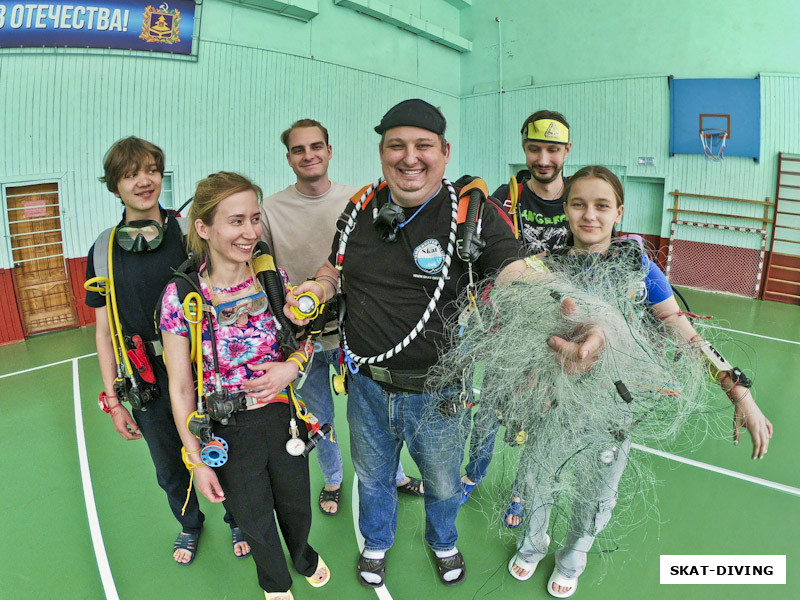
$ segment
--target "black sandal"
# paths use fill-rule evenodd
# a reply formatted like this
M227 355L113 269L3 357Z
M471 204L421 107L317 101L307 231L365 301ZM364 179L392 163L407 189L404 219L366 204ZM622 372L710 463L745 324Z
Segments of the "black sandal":
M187 551L191 554L191 558L185 562L175 561L180 565L188 565L192 563L196 556L199 539L199 533L187 533L182 531L177 537L173 546L173 553L180 549Z
M454 555L442 558L436 557L435 556L439 579L445 585L451 586L461 583L464 579L466 574L465 563L460 550ZM462 570L460 574L456 579L451 580L447 580L443 577L448 573L458 569Z
M422 480L418 478L409 477L409 481L403 485L397 486L397 490L399 493L403 493L417 497L424 497L424 492L422 488Z
M376 559L367 558L361 555L358 562L357 571L359 582L366 587L373 588L377 588L384 585L386 568L386 558ZM371 573L379 576L381 580L377 583L373 583L366 580L361 576L361 572Z
M340 499L341 487L335 490L328 490L323 487L319 496L319 505L322 513L329 516L334 516L338 514ZM336 502L336 512L331 512L327 511L322 508L322 502Z
M237 526L231 528L232 544L233 552L235 557L241 559L250 556L251 551L249 550L245 553L240 555L236 553L236 545L242 543L247 542L240 528Z

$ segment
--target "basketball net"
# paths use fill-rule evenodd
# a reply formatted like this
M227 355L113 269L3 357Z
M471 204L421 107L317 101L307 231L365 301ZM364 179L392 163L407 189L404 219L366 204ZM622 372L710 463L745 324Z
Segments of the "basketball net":
M706 159L713 162L717 162L722 161L727 138L727 131L722 129L705 129L700 131L700 137Z

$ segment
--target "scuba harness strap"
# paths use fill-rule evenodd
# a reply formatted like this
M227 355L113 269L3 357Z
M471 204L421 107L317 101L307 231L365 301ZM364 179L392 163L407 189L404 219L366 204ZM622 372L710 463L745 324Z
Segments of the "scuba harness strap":
M448 277L453 254L466 263L469 276L468 293L470 300L470 311L476 306L476 283L473 271L473 263L477 261L485 245L485 241L481 237L483 210L488 194L486 184L479 178L463 179L458 181L467 184L457 193L454 186L445 178L442 182L448 191L451 202L451 224L443 267L435 290L419 321L406 337L392 348L378 355L366 357L355 354L349 347L343 324L344 320L345 303L342 293L343 266L348 239L355 226L359 211L365 209L378 193L389 185L382 179L361 189L351 200L354 205L348 215L340 236L335 265L338 276L339 300L339 332L342 355L339 375L334 378L335 389L344 391L344 364L353 373L359 372L360 367L367 366L369 378L417 391L423 391L426 377L424 373L411 373L387 369L376 365L398 354L412 342L423 329L437 305ZM377 206L373 206L373 213L378 214Z
M513 223L513 231L516 238L519 239L520 233L520 221L518 211L518 206L520 194L520 187L515 176L512 176L509 185L509 199L510 205L508 211Z
M106 297L106 307L113 351L116 365L116 375L113 385L115 393L119 401L128 401L133 409L145 411L147 404L155 399L160 394L145 348L146 344L138 333L128 339L133 346L130 350L126 346L126 339L121 328L113 272L113 246L116 227L112 227L101 234L95 244L94 260L96 276L85 282L84 286L86 290L98 293ZM105 257L104 261L98 262L98 248L100 257ZM102 263L101 273L97 276L97 269ZM132 360L136 368L131 365Z

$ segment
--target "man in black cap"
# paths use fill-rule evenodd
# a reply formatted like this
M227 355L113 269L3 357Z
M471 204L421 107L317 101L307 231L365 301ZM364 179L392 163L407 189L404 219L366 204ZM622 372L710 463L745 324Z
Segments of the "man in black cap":
M324 285L329 299L338 291L338 269L347 309L343 324L343 342L348 369L348 411L352 459L359 480L359 523L366 545L357 567L361 583L371 588L383 585L386 567L385 553L393 545L397 516L397 495L393 477L403 442L420 469L425 484L426 540L435 554L440 580L448 586L462 582L466 573L463 557L456 547L457 533L455 523L460 497L460 470L469 414L459 399L460 388L429 394L424 386L428 369L436 363L445 321L454 316L455 300L468 283L468 265L455 254L457 193L443 175L450 156L450 144L444 137L446 121L439 109L418 99L403 101L388 111L375 129L381 136L379 151L385 181L372 193L357 194L343 214L328 262L316 273L316 282L298 286L297 295L308 289L319 293L319 284ZM487 202L483 215L481 236L486 243L479 258L472 263L475 281L496 273L520 257L521 249L499 207ZM291 295L288 304L297 304Z
M497 274L509 279L526 272L522 248L513 235L503 210L491 202L484 206L480 236L484 244L481 254L469 264L456 255L458 194L444 175L451 147L444 137L446 122L440 111L426 102L417 99L403 101L389 110L375 129L381 136L379 151L385 181L363 188L343 213L328 261L316 273L315 280L299 285L287 299L286 314L301 325L288 309L304 291L318 292L321 284L329 298L341 290L347 306L341 325L349 388L348 412L352 460L359 480L359 526L366 544L357 566L360 582L371 588L384 583L386 567L385 553L393 545L397 516L397 496L393 477L403 442L420 469L425 485L426 540L435 554L439 577L447 586L462 582L466 573L463 557L455 546L457 537L455 523L460 497L460 471L469 413L459 395L462 387L429 393L425 387L428 369L437 362L439 350L447 344L443 324L455 318L455 300L469 285L469 268L475 281ZM577 371L587 370L603 340L600 336L590 336L579 344L554 337L549 344Z

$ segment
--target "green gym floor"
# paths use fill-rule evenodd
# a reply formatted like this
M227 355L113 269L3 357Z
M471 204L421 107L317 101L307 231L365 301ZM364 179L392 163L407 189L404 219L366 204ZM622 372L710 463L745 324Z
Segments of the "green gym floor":
M47 333L0 349L0 430L3 492L0 519L0 600L97 599L245 600L262 598L251 560L235 560L220 505L202 504L208 518L195 562L179 567L170 556L178 528L159 489L144 441L126 442L113 431L107 416L97 409L99 371L94 353L94 328ZM800 410L793 403L800 399L800 307L692 291L685 291L694 313L716 315L719 337L736 341L724 347L730 362L756 371L754 394L776 429L768 454L762 461L751 461L749 435L736 448L727 436L706 437L695 452L674 451L703 465L688 464L636 450L649 461L659 481L648 503L634 502L620 512L629 524L617 526L619 551L591 557L574 598L787 599L800 597ZM295 599L417 599L550 598L544 587L553 565L553 555L546 557L531 580L522 583L511 578L505 566L515 547L510 537L500 535L499 518L494 509L511 451L500 442L493 469L458 516L459 543L469 568L465 583L452 588L441 585L423 537L424 513L421 499L401 497L397 541L388 556L387 588L375 591L359 586L354 570L358 552L357 526L354 515L352 467L346 459L340 515L325 518L315 506L322 480L315 458L311 461L314 513L311 540L333 571L329 585L314 590L297 574L293 591ZM659 585L659 556L668 554L714 554L787 555L787 585ZM343 454L349 454L344 398L338 398L336 424ZM410 474L419 473L406 453L402 461Z

